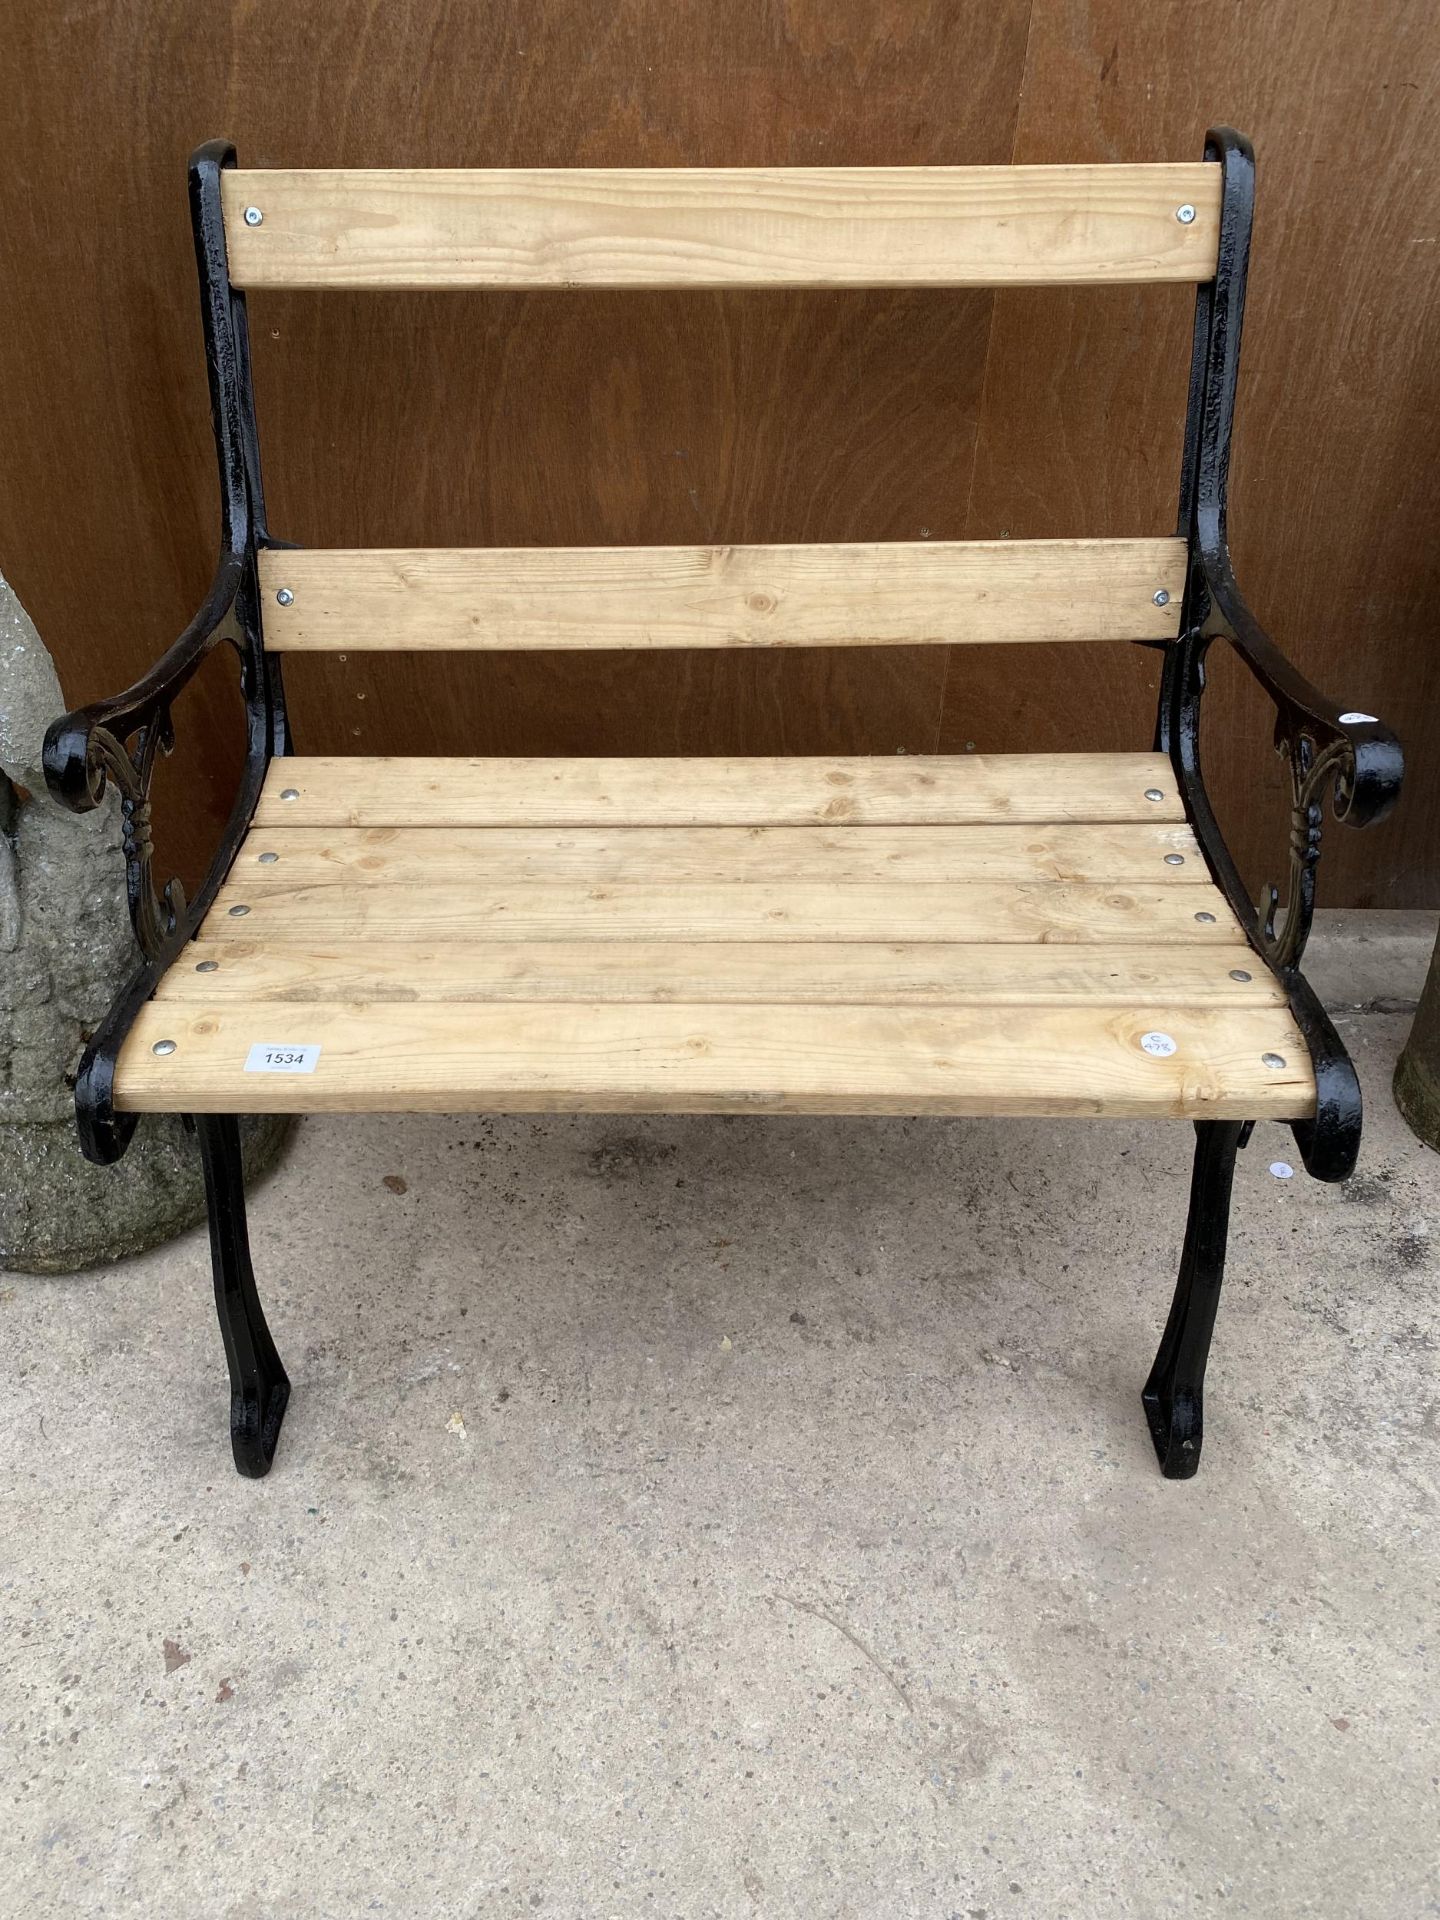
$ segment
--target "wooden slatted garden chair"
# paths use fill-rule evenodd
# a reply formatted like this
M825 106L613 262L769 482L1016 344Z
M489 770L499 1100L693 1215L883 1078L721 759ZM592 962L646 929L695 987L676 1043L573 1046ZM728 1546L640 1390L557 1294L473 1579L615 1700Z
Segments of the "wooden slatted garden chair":
M123 799L132 914L144 961L95 1034L78 1072L77 1111L86 1154L113 1162L146 1111L193 1115L206 1176L217 1303L232 1380L232 1447L243 1474L268 1471L289 1391L251 1277L236 1116L245 1112L478 1111L1114 1116L1193 1120L1198 1135L1180 1279L1143 1404L1165 1474L1193 1474L1200 1454L1202 1381L1222 1274L1235 1155L1257 1118L1290 1122L1309 1172L1336 1181L1355 1164L1361 1105L1351 1061L1298 966L1310 923L1322 807L1359 826L1383 815L1400 787L1399 747L1371 715L1338 709L1286 663L1241 600L1227 556L1224 503L1254 187L1249 145L1221 128L1196 164L1002 168L452 172L242 172L224 143L199 150L189 176L222 497L222 552L211 592L188 630L136 687L57 721L46 744L54 794L83 811L114 781ZM298 551L270 537L263 506L243 290L933 286L1193 282L1197 301L1177 534L1163 538L918 544L488 551ZM1155 743L1133 753L838 759L317 759L292 751L281 677L284 655L317 650L667 648L1111 640L1164 652ZM213 863L193 902L152 880L149 783L176 697L222 638L237 646L249 727L244 777ZM1217 640L1231 647L1271 696L1294 795L1289 893L1254 905L1219 834L1202 778L1199 744L1206 653Z

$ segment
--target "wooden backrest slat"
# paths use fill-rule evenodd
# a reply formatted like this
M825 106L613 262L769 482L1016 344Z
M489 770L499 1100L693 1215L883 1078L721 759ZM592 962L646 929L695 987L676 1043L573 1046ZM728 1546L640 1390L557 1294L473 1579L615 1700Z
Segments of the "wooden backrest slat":
M266 646L277 651L745 647L1176 638L1186 561L1185 542L1174 537L1126 540L945 542L791 546L385 550L268 550L260 555Z
M230 170L222 181L231 275L237 287L428 289L963 286L1206 281L1214 276L1218 246L1220 166L1199 163L953 168L406 170Z

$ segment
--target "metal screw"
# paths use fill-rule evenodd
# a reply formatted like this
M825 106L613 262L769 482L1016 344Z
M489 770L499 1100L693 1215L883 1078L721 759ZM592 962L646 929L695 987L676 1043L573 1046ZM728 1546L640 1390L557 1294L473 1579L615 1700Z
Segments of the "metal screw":
M1164 607L1168 605L1171 597L1167 589L1160 588L1153 596L1153 603L1158 607Z
M1341 713L1339 717L1342 724L1352 725L1357 724L1376 723L1377 717L1371 714L1358 711L1347 711Z
M262 210L256 206L247 206L243 216L246 224L252 227L261 225L264 217Z
M1185 203L1177 208L1175 217L1180 224L1185 225L1192 224L1196 218L1196 208L1191 203Z
M231 917L238 917L246 915L251 911L249 905L239 904L231 907L228 911Z
M282 790L280 796L281 800L286 802L296 800L299 796L299 790L295 788L291 787Z
M1214 924L1216 916L1212 913L1208 911L1200 911L1193 916L1197 922L1205 924Z
M163 1039L154 1043L152 1047L152 1053L158 1056L167 1056L173 1054L177 1049L177 1043L172 1039Z
M1172 866L1178 866L1184 863L1184 856L1178 853L1171 852L1164 857L1165 863Z
M1253 976L1249 971L1240 968L1230 969L1229 978L1241 983L1250 983Z
M1162 801L1165 797L1163 791L1157 788L1152 788L1145 790L1144 795L1147 801L1154 802Z
M1287 1063L1285 1058L1277 1053L1268 1052L1262 1055L1262 1064L1273 1070L1284 1069Z
M220 968L218 961L212 960L205 960L196 964L195 971L202 973L208 973L216 971Z
M258 857L258 864L274 864L278 859L278 854L273 851L267 851L261 853Z
M290 606L294 600L293 591L287 587L283 587L276 592L277 603L282 606Z

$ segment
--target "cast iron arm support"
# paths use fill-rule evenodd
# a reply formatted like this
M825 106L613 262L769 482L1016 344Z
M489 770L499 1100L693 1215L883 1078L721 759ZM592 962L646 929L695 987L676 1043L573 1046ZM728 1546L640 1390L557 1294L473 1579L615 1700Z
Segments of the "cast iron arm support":
M220 555L209 592L195 617L163 657L125 693L62 716L47 731L43 761L48 788L57 800L78 813L96 807L112 781L120 793L129 909L143 960L92 1035L78 1069L75 1102L82 1146L88 1158L102 1165L120 1158L133 1132L136 1116L113 1109L115 1062L135 1016L211 904L248 829L271 756L289 748L279 661L266 659L259 625L256 544L267 544L253 417L247 328L243 297L229 285L220 181L235 155L228 142L211 142L197 150L190 163L189 187L220 485ZM174 746L171 706L221 640L237 649L246 720L245 765L225 829L195 899L188 903L177 879L156 890L149 792L156 759Z
M1375 718L1344 713L1293 666L1258 625L1238 590L1223 541L1194 555L1188 601L1196 621L1174 651L1168 742L1186 804L1204 855L1255 949L1279 977L1312 1059L1318 1091L1315 1119L1295 1123L1292 1129L1308 1172L1326 1181L1342 1180L1354 1170L1360 1136L1361 1097L1353 1065L1324 1008L1299 969L1314 913L1316 873L1327 801L1336 819L1356 827L1382 819L1398 798L1403 770L1401 748L1393 735ZM1288 765L1291 785L1289 872L1285 892L1271 883L1256 903L1239 872L1211 807L1201 768L1200 716L1208 650L1217 641L1228 642L1275 704L1275 746Z
M1221 167L1221 206L1215 278L1198 289L1178 531L1188 541L1189 565L1180 639L1167 650L1156 743L1170 754L1200 848L1250 941L1279 979L1310 1053L1317 1087L1316 1115L1292 1127L1308 1172L1331 1182L1348 1177L1356 1161L1362 1119L1358 1079L1340 1038L1299 966L1311 925L1325 805L1346 824L1365 825L1384 817L1397 799L1404 767L1398 742L1373 716L1343 712L1291 665L1250 613L1233 575L1226 530L1229 467L1254 202L1255 160L1248 141L1227 126L1207 134L1205 158ZM1282 921L1280 889L1272 885L1254 902L1225 843L1205 789L1200 754L1200 710L1208 649L1218 639L1230 644L1275 705L1275 745L1289 766L1291 789L1289 876Z
M1225 638L1275 705L1274 745L1289 767L1292 801L1290 868L1283 925L1275 927L1281 892L1271 884L1255 911L1258 940L1274 968L1283 975L1298 966L1308 938L1315 904L1315 873L1320 853L1324 809L1328 800L1334 819L1357 828L1383 820L1398 800L1403 776L1403 754L1397 738L1374 716L1341 709L1297 670L1259 625L1239 591L1222 531L1209 543L1202 523L1198 570L1209 607L1200 632L1203 644ZM1203 688L1203 653L1199 677Z
M245 578L245 553L230 551L221 556L212 585L197 615L169 650L142 678L120 695L63 715L48 728L44 745L44 767L48 788L55 799L79 814L97 807L112 781L120 794L129 909L139 947L148 960L159 957L185 913L185 900L181 882L172 878L158 892L154 881L149 788L156 758L174 747L171 705L219 640Z

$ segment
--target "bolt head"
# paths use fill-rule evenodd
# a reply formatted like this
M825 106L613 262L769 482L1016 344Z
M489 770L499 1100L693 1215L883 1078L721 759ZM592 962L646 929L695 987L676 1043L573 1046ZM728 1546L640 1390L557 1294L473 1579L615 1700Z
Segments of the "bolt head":
M1240 968L1230 969L1229 977L1240 983L1250 983L1253 977L1249 971Z
M244 221L248 226L256 227L262 224L264 216L262 210L256 206L251 205L246 207L244 211Z
M1164 856L1165 863L1175 868L1184 863L1184 855L1173 852Z
M250 906L243 904L238 904L231 907L228 911L230 917L239 917L248 915L250 911Z
M258 855L258 864L273 864L277 862L279 857L277 853L273 851L265 851Z
M282 789L280 796L281 800L288 802L298 799L299 795L299 790L292 787Z
M1168 591L1162 588L1156 591L1153 596L1153 603L1158 607L1164 607L1168 605L1171 597Z
M1144 796L1148 802L1161 802L1165 797L1162 789L1157 788L1145 789Z
M219 962L214 960L205 960L196 964L195 971L202 973L210 973L219 970Z
M1215 924L1216 917L1214 913L1207 911L1199 911L1194 916L1196 921L1203 924Z
M152 1049L153 1054L164 1057L173 1054L177 1049L177 1043L172 1039L161 1039L153 1044Z
M1184 203L1176 209L1176 218L1179 223L1188 226L1196 220L1196 208L1191 203Z
M1270 1070L1279 1070L1284 1068L1287 1064L1285 1057L1277 1053L1269 1052L1262 1055L1262 1064Z
M294 603L294 592L287 587L283 587L276 592L276 600L279 605L287 607Z

